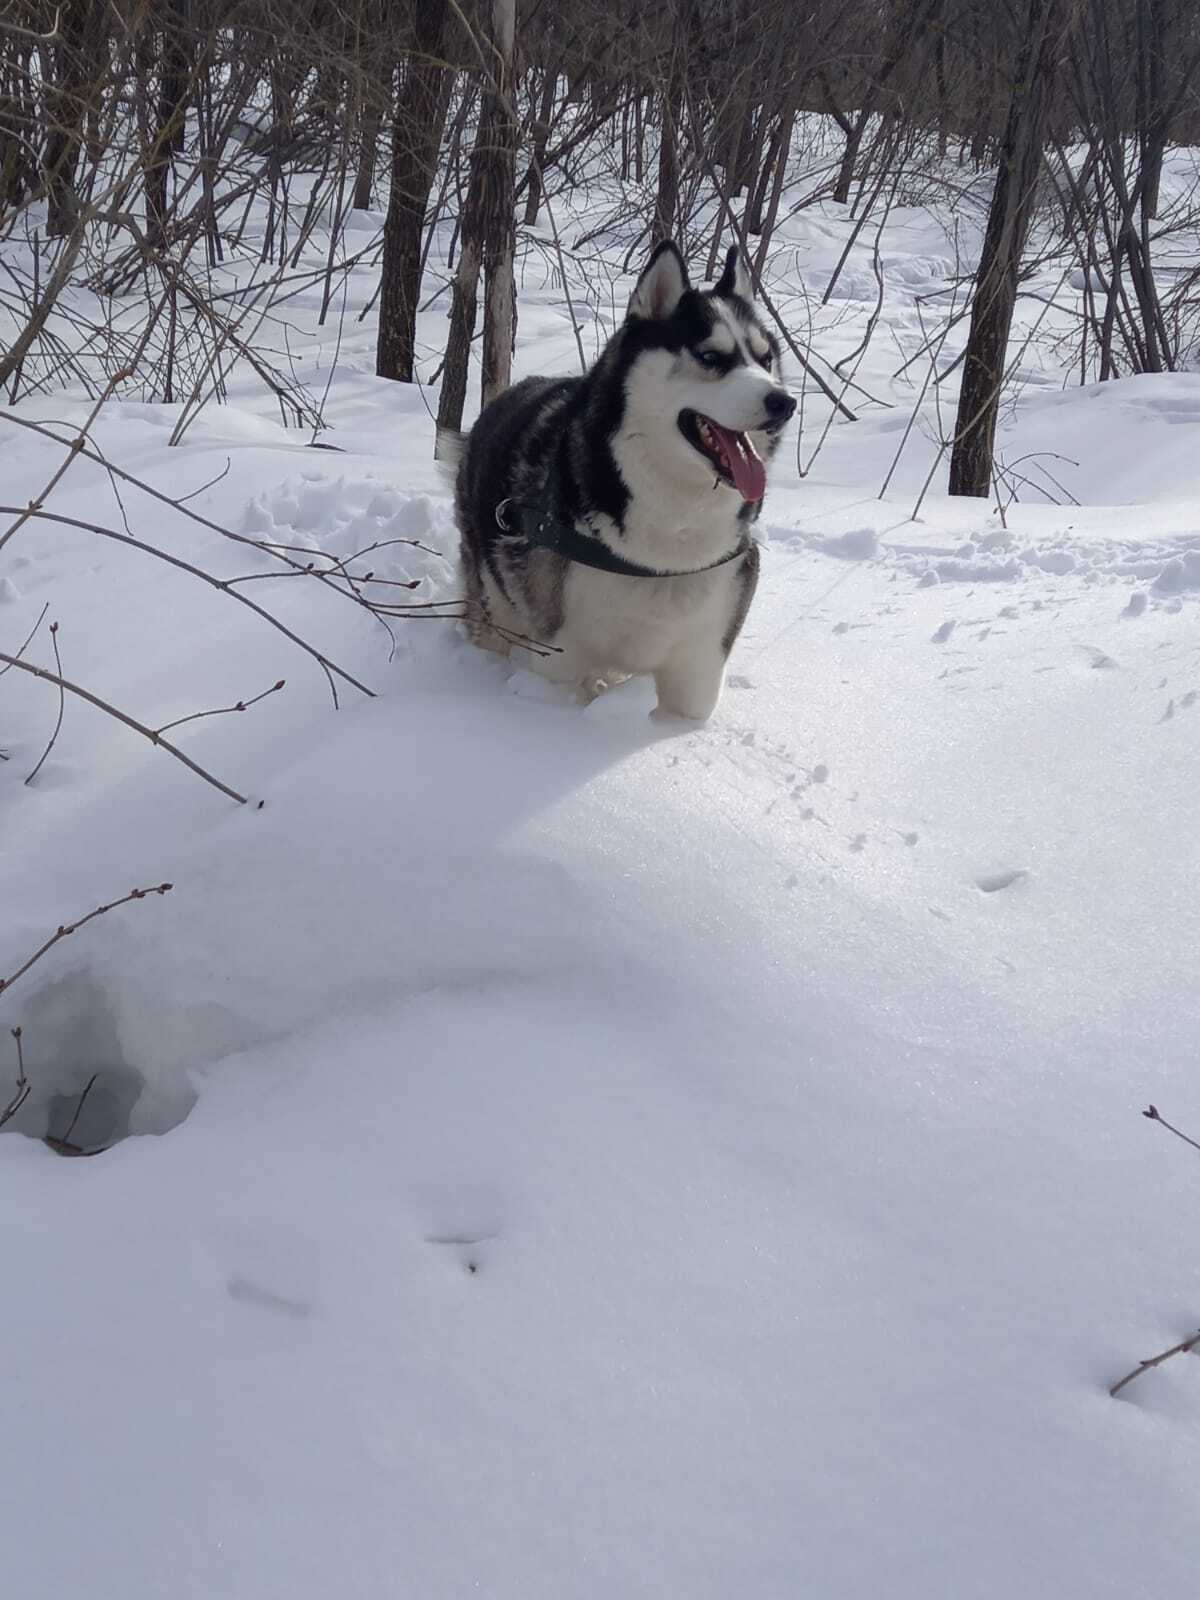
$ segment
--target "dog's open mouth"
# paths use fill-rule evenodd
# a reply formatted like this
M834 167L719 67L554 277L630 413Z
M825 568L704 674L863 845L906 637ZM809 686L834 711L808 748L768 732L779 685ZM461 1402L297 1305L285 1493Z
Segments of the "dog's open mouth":
M679 427L688 443L708 460L720 478L737 488L745 501L756 502L764 498L766 483L765 465L747 434L729 429L693 410L683 410L679 417Z

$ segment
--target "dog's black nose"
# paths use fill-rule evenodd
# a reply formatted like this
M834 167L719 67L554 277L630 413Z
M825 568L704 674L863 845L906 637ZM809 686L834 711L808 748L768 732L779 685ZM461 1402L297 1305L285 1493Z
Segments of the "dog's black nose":
M796 410L796 400L785 390L776 388L769 391L764 398L764 407L772 424L781 424L787 421Z

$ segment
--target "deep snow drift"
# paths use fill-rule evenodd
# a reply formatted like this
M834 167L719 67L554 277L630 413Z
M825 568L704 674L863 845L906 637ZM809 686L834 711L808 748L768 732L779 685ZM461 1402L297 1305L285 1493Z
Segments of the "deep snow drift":
M108 1115L143 1132L91 1160L62 1160L34 1138L2 1137L5 1591L24 1600L249 1597L765 1597L1148 1600L1189 1592L1199 1560L1200 1368L1183 1356L1108 1398L1116 1377L1200 1326L1192 1211L1197 1157L1137 1114L1148 1100L1193 1133L1200 1127L1196 793L1200 790L1200 500L1194 483L1200 378L1188 374L1074 390L1029 383L1004 428L1007 457L1053 449L1077 505L957 503L933 494L910 516L935 447L919 429L885 499L876 499L912 402L887 387L894 347L860 378L899 403L834 429L806 480L783 460L764 511L764 579L711 724L663 733L637 683L578 711L521 668L475 654L445 622L398 623L397 642L308 579L262 578L247 590L380 693L333 710L316 664L227 598L136 551L46 522L26 527L0 554L0 649L14 649L49 602L67 674L153 726L288 682L257 708L178 731L180 746L264 806L236 807L135 736L76 702L35 785L22 784L54 725L54 690L11 673L0 690L0 973L7 973L60 922L141 882L176 886L72 936L0 1001L4 1031L20 1021L34 1090L25 1131L56 1131L49 1097L101 1070ZM233 530L346 555L376 540L418 539L372 558L378 576L421 579L421 598L454 593L453 528L422 393L370 379L371 324L345 337L328 407L339 454L309 451L249 388L167 448L174 408L112 403L93 432L105 455ZM912 295L949 270L946 219L912 209L891 223L887 315L901 345L913 328ZM122 495L132 531L224 577L248 573L256 559L129 487ZM526 285L520 369L570 368L575 342L552 289ZM27 503L62 456L0 415L3 503ZM123 526L106 472L81 460L52 496L57 513ZM820 285L847 228L832 206L792 219L796 263ZM89 406L58 396L19 408L68 432ZM875 297L863 245L857 327ZM307 355L322 385L334 334ZM825 420L809 406L803 459Z

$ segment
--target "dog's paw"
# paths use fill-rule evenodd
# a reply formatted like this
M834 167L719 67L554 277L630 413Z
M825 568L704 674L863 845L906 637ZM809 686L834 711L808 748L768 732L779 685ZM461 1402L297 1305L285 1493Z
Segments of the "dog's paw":
M693 726L709 721L715 709L715 704L703 710L683 710L665 706L660 702L649 714L652 721L669 726L674 725L678 727Z

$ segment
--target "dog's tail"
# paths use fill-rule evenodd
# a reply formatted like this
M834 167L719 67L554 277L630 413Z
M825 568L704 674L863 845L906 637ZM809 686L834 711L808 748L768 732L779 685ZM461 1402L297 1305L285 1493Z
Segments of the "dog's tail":
M438 472L452 489L455 487L458 471L466 451L467 435L461 431L439 427L436 434L435 451L435 461Z

